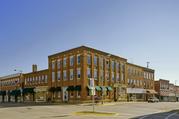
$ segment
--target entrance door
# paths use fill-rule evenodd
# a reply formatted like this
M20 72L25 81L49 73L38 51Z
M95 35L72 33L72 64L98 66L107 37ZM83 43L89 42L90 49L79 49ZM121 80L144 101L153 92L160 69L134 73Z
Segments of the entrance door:
M69 87L62 87L62 92L63 90L62 94L63 92L63 102L68 102L68 93L67 88Z

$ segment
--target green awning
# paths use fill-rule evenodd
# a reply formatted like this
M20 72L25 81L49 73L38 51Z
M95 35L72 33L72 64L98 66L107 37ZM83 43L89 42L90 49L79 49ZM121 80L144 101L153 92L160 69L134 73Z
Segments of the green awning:
M100 86L96 86L95 88L97 91L101 91L101 90Z
M75 87L73 86L69 86L67 89L67 91L74 91L75 89Z
M16 96L21 95L21 91L19 90L14 90L10 92L10 95Z
M107 90L110 91L112 91L113 90L111 86L107 86Z
M0 95L6 95L6 91L0 91Z
M103 86L101 86L102 91L107 91L107 87Z
M32 93L30 94L34 93L34 88L24 88L23 90L23 94L25 94Z
M76 92L77 91L81 91L81 87L82 86L78 85L76 86L75 87Z

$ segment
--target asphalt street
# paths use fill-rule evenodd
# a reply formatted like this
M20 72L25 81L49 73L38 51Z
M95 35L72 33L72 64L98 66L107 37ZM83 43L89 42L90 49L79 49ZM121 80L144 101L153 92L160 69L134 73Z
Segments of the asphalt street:
M106 103L103 105L99 104L95 106L95 111L100 112L113 112L117 114L118 115L112 116L107 116L87 115L76 115L75 112L84 111L92 111L92 107L91 104L76 104L72 105L64 104L55 105L49 104L11 104L0 104L0 118L3 119L43 119L72 119L70 118L77 119L128 119L179 119L179 102L166 102L168 103L163 102L157 103L137 102L120 102L116 103Z

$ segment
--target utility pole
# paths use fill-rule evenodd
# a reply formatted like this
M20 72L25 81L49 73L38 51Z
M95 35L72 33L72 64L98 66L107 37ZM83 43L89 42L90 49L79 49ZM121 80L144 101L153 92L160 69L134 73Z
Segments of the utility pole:
M150 62L146 62L147 64L147 68L149 68L149 66Z

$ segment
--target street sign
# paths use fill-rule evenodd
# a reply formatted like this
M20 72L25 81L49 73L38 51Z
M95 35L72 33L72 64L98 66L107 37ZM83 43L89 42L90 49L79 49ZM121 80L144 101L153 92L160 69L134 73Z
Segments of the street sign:
M93 90L94 86L94 78L90 78L90 88L92 88Z

